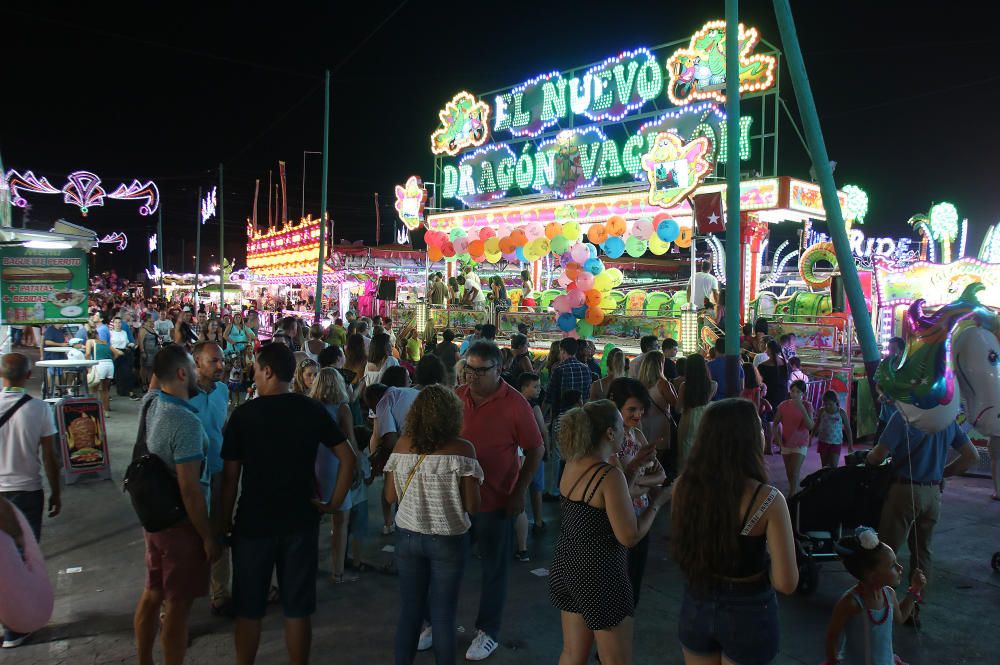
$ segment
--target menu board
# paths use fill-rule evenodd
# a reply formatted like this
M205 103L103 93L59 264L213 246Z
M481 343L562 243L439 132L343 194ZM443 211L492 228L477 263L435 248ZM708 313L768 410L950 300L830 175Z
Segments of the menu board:
M8 325L37 325L59 323L84 323L87 317L88 277L87 253L79 249L36 249L20 246L0 248L0 323Z
M110 478L110 463L107 444L107 438L102 408L99 400L95 397L83 397L79 398L66 398L57 403L57 419L60 434L64 473L67 484L73 483L81 474L94 473L101 477Z

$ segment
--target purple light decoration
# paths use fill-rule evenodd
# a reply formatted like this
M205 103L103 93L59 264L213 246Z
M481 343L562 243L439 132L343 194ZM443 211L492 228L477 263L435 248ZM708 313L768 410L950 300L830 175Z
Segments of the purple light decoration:
M109 198L121 200L141 200L145 199L145 203L139 207L139 211L142 216L149 216L155 213L159 205L159 194L158 189L152 181L147 181L144 185L137 180L133 180L127 188L124 184L120 184L112 193L107 195Z
M201 202L201 223L204 224L212 217L216 214L217 202L217 188L213 187L211 191L207 193Z
M87 171L77 171L70 174L67 179L67 183L62 188L65 203L78 206L82 214L86 215L90 207L104 205L104 198L106 194L97 175Z
M627 100L619 100L620 103L612 105L609 109L598 111L584 111L583 115L594 121L606 120L616 122L622 119L632 111L637 110L644 106L647 100L641 98L637 101ZM590 77L596 81L600 81L594 75L626 59L638 56L645 56L647 61L651 61L655 64L655 58L648 49L641 47L636 49L622 52L616 56L611 56L601 63L592 67L585 73L584 78Z
M128 242L126 234L121 232L115 232L106 235L97 241L102 244L113 244L117 245L117 251L123 251L126 249Z
M52 186L45 177L37 178L32 171L28 171L23 175L12 169L7 174L6 178L11 195L12 202L15 206L23 208L27 206L27 200L21 195L19 190L29 191L37 193L50 194L57 194L61 191Z

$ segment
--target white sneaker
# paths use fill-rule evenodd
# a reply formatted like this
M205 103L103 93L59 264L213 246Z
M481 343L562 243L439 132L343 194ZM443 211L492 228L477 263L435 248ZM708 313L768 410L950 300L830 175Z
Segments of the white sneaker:
M466 653L466 659L472 661L482 661L489 657L499 646L498 642L481 630L478 630L476 635Z
M424 627L420 634L417 647L418 652L426 651L432 648L433 644L433 640L432 627L429 625Z

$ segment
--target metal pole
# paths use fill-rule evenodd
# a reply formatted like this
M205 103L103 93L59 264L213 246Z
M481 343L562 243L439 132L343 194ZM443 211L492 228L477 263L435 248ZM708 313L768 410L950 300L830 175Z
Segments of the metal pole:
M835 249L839 267L844 282L845 294L850 305L873 398L876 393L873 384L874 373L881 358L851 250L816 108L788 0L773 0L776 17L783 44L786 50L787 61L802 119L812 161L820 185L828 227Z
M163 234L162 213L163 207L162 202L158 211L157 234L157 255L159 275L159 292L161 300L164 298L163 279L164 266L163 259L163 245L164 241Z
M374 195L375 212L376 220L376 246L380 245L380 233L381 227L380 218L379 201L379 197L378 192L375 192Z
M195 284L194 297L195 309L197 309L199 302L200 261L201 249L201 228L202 224L201 213L202 189L199 185L198 192L198 203L196 213L196 244L195 267Z
M303 167L302 172L301 197L300 220L305 218L305 210L304 206L305 200L306 167L306 151L303 151L302 160L302 165Z
M740 324L740 277L742 272L740 257L741 228L740 201L740 154L739 147L740 115L739 80L739 35L738 0L726 0L725 7L726 33L726 106L727 122L726 207L727 222L725 235L726 277L726 305L724 321L727 386L727 397L738 395L743 386L739 384ZM749 290L749 284L742 287Z
M224 266L225 262L224 239L224 181L223 164L219 163L218 207L219 231L219 275L220 297L219 314L221 318L224 301Z
M324 112L322 160L322 178L321 199L319 249L316 292L314 300L315 310L314 322L318 324L321 318L322 312L323 278L323 270L325 259L325 238L327 221L328 185L329 131L330 105L330 71L326 70L325 75Z

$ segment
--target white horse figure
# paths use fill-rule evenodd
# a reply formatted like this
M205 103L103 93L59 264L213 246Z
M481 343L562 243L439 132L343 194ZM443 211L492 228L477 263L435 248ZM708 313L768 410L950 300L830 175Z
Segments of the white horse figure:
M952 348L955 370L959 382L961 396L965 403L965 414L970 425L986 437L1000 436L1000 336L1000 320L995 313L990 312L986 315L975 316L975 320L960 323L953 336Z

